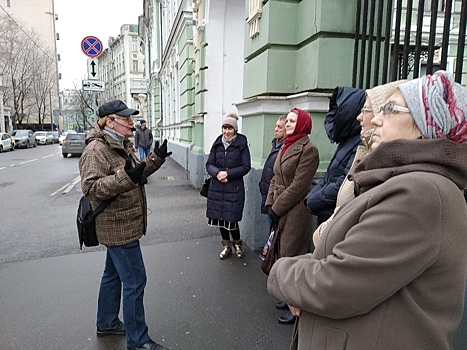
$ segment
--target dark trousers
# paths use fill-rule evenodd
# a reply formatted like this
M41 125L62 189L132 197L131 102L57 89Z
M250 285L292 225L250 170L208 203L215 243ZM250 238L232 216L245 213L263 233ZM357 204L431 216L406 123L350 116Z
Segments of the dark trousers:
M233 230L230 231L224 228L220 227L220 229L221 235L223 240L230 240L230 235L232 236L232 240L240 240L240 233L239 229Z

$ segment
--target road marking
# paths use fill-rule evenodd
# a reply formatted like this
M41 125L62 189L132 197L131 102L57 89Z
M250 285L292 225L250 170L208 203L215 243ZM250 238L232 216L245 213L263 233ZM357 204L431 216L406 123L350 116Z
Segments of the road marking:
M52 193L51 196L53 196L60 192L68 186L71 184L68 183L66 184L57 190Z
M70 183L68 183L61 187L57 190L52 193L51 196L53 196L59 193L60 192L62 192L62 194L66 194L70 192L73 187L79 182L81 181L80 176L78 176Z
M50 158L48 157L52 157L55 155L53 154L50 155L41 157L43 158L41 159Z
M27 161L21 162L20 163L20 164L24 164L28 163L39 160L36 158L37 159L32 159Z
M7 167L1 167L0 170L2 170L6 168Z

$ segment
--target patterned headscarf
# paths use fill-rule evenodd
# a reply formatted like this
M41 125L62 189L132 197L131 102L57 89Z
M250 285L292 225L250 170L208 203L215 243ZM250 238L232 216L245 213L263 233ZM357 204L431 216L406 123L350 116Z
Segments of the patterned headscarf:
M447 138L459 143L467 142L467 122L466 118L467 108L467 89L459 84L453 81L451 74L445 71L438 71L432 75L426 75L420 78L412 80L398 86L417 126L425 138L430 139L443 138Z
M281 154L282 156L288 148L295 142L305 136L311 133L312 127L312 119L310 115L305 111L297 108L294 108L290 111L298 115L296 124L295 129L292 135L286 137L284 141L284 145Z

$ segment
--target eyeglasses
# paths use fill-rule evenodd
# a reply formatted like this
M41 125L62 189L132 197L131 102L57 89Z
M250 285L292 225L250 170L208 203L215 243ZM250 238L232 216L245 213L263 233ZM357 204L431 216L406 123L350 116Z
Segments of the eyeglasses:
M408 108L396 105L395 104L394 102L388 102L383 106L381 107L380 112L383 112L384 115L388 115L394 112L401 112L410 113L410 111Z
M133 121L132 120L130 116L126 117L124 117L115 115L109 119L113 120L112 118L121 120L129 122L129 121Z
M368 113L373 112L373 110L371 109L366 108L362 108L361 110L361 114L364 115L366 111Z

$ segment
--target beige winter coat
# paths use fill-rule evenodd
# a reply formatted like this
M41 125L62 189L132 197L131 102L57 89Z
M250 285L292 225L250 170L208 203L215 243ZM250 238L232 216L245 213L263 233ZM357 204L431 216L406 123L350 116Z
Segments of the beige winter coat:
M467 270L467 208L462 192L467 186L467 144L460 144L444 139L432 140L399 140L382 143L362 160L353 175L358 196L342 206L325 230L313 254L280 259L274 264L268 279L268 292L278 299L303 310L298 322L298 349L315 350L448 350L452 348L451 339L461 319Z

